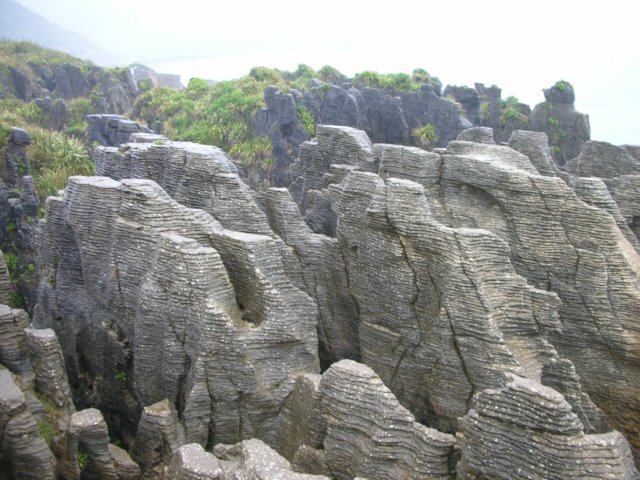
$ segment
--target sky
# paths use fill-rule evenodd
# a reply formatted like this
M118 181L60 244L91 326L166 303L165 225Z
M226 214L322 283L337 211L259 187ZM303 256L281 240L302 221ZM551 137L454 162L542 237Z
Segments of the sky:
M63 27L77 32L118 56L125 63L140 61L162 72L182 74L184 84L193 76L217 80L234 78L247 74L251 67L259 65L293 71L299 63L306 63L317 70L328 63L349 76L364 70L410 73L414 68L423 68L446 84L473 86L476 82L501 86L503 99L511 95L532 106L545 100L541 91L561 79L571 82L575 89L577 110L590 115L592 138L618 144L640 144L640 42L637 35L637 9L631 0L610 0L606 2L575 2L541 0L521 2L496 0L443 2L395 0L391 2L336 1L306 2L285 0L255 1L181 0L177 2L154 0L18 0L26 7Z

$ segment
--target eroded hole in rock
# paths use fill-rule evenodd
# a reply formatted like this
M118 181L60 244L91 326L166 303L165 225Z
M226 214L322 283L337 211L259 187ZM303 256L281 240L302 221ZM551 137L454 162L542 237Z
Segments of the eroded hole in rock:
M251 324L257 327L261 324L261 320L258 314L244 307L243 303L238 300L237 303L238 307L242 320Z

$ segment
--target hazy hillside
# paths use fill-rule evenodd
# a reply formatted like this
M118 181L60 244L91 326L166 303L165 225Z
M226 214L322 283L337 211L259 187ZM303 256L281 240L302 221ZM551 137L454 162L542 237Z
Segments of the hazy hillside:
M2 14L0 18L0 38L15 40L26 40L36 42L47 47L64 51L76 56L94 61L98 63L112 63L116 60L113 55L105 51L95 44L74 32L63 28L53 23L41 16L33 12L14 0L0 0L0 10Z

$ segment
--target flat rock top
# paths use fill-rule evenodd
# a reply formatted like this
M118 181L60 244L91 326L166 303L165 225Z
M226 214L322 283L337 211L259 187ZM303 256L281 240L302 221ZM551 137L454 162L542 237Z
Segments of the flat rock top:
M104 422L104 420L101 412L94 408L90 408L74 413L71 417L70 423L71 427L80 428L84 428L98 425Z
M221 473L221 467L218 459L212 454L206 452L200 444L192 443L183 446L179 448L178 453L182 464L186 470L197 474L203 478L214 478Z
M0 368L0 410L10 414L20 408L26 402L24 394L15 383L9 370L4 368Z
M34 329L28 328L24 330L27 335L31 337L43 340L49 340L56 339L56 335L54 331L50 328L44 329Z
M163 400L158 402L154 404L144 407L144 413L153 416L162 416L162 417L171 415L171 409L167 398Z

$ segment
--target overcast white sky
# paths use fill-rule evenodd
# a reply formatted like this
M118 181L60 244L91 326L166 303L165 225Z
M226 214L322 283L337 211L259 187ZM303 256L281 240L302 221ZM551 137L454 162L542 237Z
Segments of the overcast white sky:
M637 29L638 9L632 0L610 0L606 2L575 2L540 0L524 2L499 0L440 2L395 0L388 2L329 0L303 2L290 0L252 1L215 1L184 0L168 2L156 0L18 0L25 6L64 27L75 31L128 61L142 61L162 71L182 74L184 84L192 75L219 80L241 76L257 65L293 70L299 62L317 69L328 63L348 75L367 69L383 72L410 71L417 67L424 68L447 84L470 85L476 82L499 85L503 90L503 98L512 94L532 106L544 100L541 90L564 78L575 86L577 109L590 115L593 139L619 144L628 143L640 144L640 45Z

